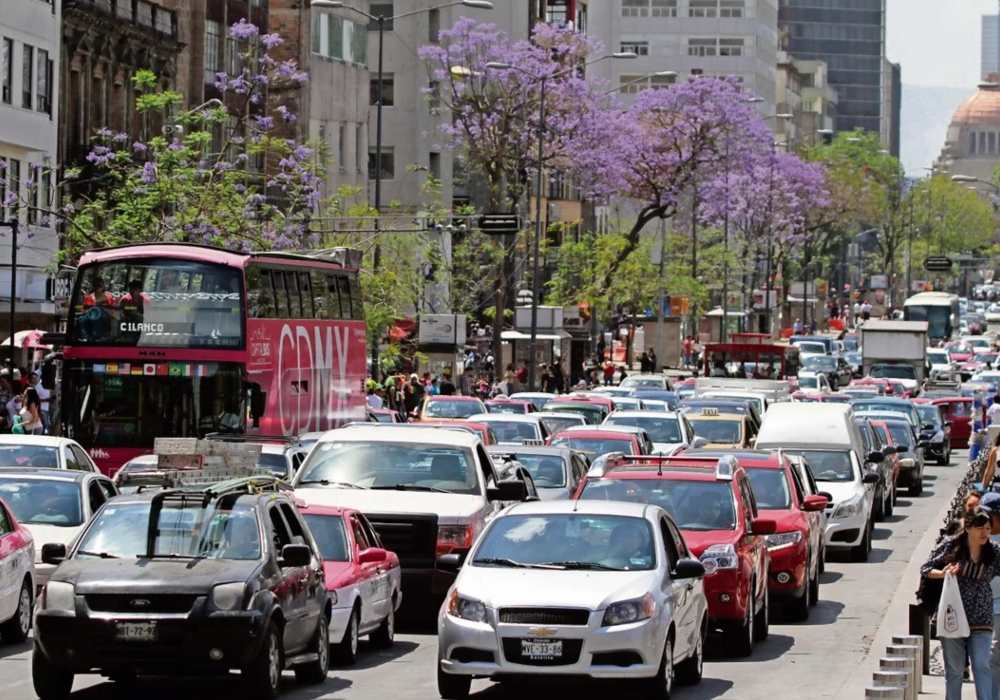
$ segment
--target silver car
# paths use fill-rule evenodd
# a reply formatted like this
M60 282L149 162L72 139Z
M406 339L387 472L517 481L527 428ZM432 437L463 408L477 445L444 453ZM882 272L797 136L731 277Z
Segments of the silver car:
M439 613L437 685L442 698L466 698L473 678L515 677L526 678L551 677L640 681L644 697L670 698L676 680L695 684L701 679L707 620L707 604L703 585L704 567L692 559L676 526L664 509L649 504L596 501L554 501L516 504L497 515L464 560L461 554L440 556L438 566L460 571Z
M495 463L515 460L524 465L531 475L540 498L546 500L570 499L589 469L589 461L583 453L564 447L549 446L489 445L486 449Z

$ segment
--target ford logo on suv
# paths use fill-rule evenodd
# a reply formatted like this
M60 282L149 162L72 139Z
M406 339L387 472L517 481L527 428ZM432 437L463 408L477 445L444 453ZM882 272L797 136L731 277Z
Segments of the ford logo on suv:
M150 606L150 601L145 599L134 599L130 601L130 605L134 607L138 607L143 608Z

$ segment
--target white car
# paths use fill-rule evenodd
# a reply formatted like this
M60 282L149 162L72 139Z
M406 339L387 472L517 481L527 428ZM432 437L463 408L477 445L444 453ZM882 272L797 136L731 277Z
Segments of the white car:
M608 427L633 426L645 429L652 441L653 453L665 452L669 453L687 447L700 447L707 443L698 438L689 422L682 414L675 412L658 412L642 410L643 411L616 411L609 415L602 424L601 428Z
M400 560L404 593L410 601L423 595L441 600L452 580L435 566L436 557L455 551L467 551L491 519L508 503L526 498L526 489L523 481L500 481L491 459L477 435L465 431L380 424L328 431L313 447L292 481L297 496L310 504L352 508L364 512L373 527Z
M797 341L793 344L799 351L800 361L804 362L807 357L819 355L822 356L830 355L825 344L817 341Z
M530 473L539 497L543 500L571 499L590 467L589 461L583 453L565 447L551 446L520 446L492 445L485 448L496 462L514 460L522 464Z
M927 348L926 353L927 359L930 369L930 378L945 381L954 381L956 374L955 367L951 360L950 355L947 350L936 348Z
M657 374L634 374L626 377L619 385L620 388L637 389L639 388L652 389L663 391L671 391L672 387L669 380L666 376Z
M701 680L708 617L701 562L692 559L675 524L663 508L642 504L595 500L538 502L513 505L496 518L465 559L459 555L445 556L440 563L460 571L439 613L437 684L442 699L467 697L472 679L500 677L510 674L556 679L567 676L642 683L642 698L671 698L676 681L694 684Z
M35 541L34 567L36 584L40 587L46 584L56 565L41 562L42 547L47 543L62 543L68 547L105 502L120 494L112 480L98 473L64 470L0 469L0 497L5 501L17 520L32 533Z
M262 449L257 465L267 468L280 478L290 481L308 453L308 448L297 444L289 444L261 443Z
M798 374L798 386L800 391L813 392L822 392L827 393L833 391L825 374L809 371L800 371Z
M508 397L513 401L526 401L533 404L539 409L554 398L554 394L543 392L515 392Z
M988 323L1000 323L1000 304L994 303L985 310L985 316Z
M0 496L0 641L10 644L23 643L27 638L31 627L32 605L37 588L34 561L35 542L31 532L19 522L15 526L16 516L10 508L5 506Z
M467 420L471 423L481 423L489 426L494 432L500 444L521 444L539 441L543 443L552 434L542 421L540 413L522 414L507 414L485 413L470 416Z
M589 424L587 417L580 413L570 412L550 412L539 412L539 418L552 435L553 434L572 426L583 426Z
M81 446L74 440L62 437L36 435L0 434L0 470L10 467L28 467L38 469L61 469L99 473L99 470L93 460Z

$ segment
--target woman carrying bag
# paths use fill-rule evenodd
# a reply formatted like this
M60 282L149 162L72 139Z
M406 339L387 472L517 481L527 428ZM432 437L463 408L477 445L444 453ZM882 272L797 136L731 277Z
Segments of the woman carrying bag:
M952 537L944 537L921 569L921 576L931 581L944 580L937 625L945 662L946 700L961 700L966 653L971 662L977 700L994 700L990 664L993 621L993 596L990 583L994 577L1000 576L1000 545L990 540L992 524L990 509L978 507L966 513L962 532ZM952 605L952 588L956 582L958 591L957 602ZM941 619L941 610L946 610L945 619Z
M44 427L41 415L41 402L37 392L32 388L28 388L23 396L25 397L24 406L20 412L21 424L24 434L40 435L44 433Z

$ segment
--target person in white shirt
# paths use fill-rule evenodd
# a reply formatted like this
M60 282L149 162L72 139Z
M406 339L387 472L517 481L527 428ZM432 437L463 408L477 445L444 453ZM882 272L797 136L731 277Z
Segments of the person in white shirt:
M374 409L382 409L384 405L383 399L376 393L381 391L381 387L377 387L373 392L368 394L366 401L369 408Z
M44 388L40 380L41 376L41 372L35 372L29 376L29 383L30 387L35 389L40 399L40 408L43 425L46 434L51 430L50 413L50 407L51 391Z
M993 402L987 410L987 419L989 424L1000 424L1000 394L994 396Z
M211 414L203 417L200 421L200 428L207 432L235 432L239 430L240 425L238 416L231 412L226 411L224 402L221 397L216 397L213 401L213 410Z

